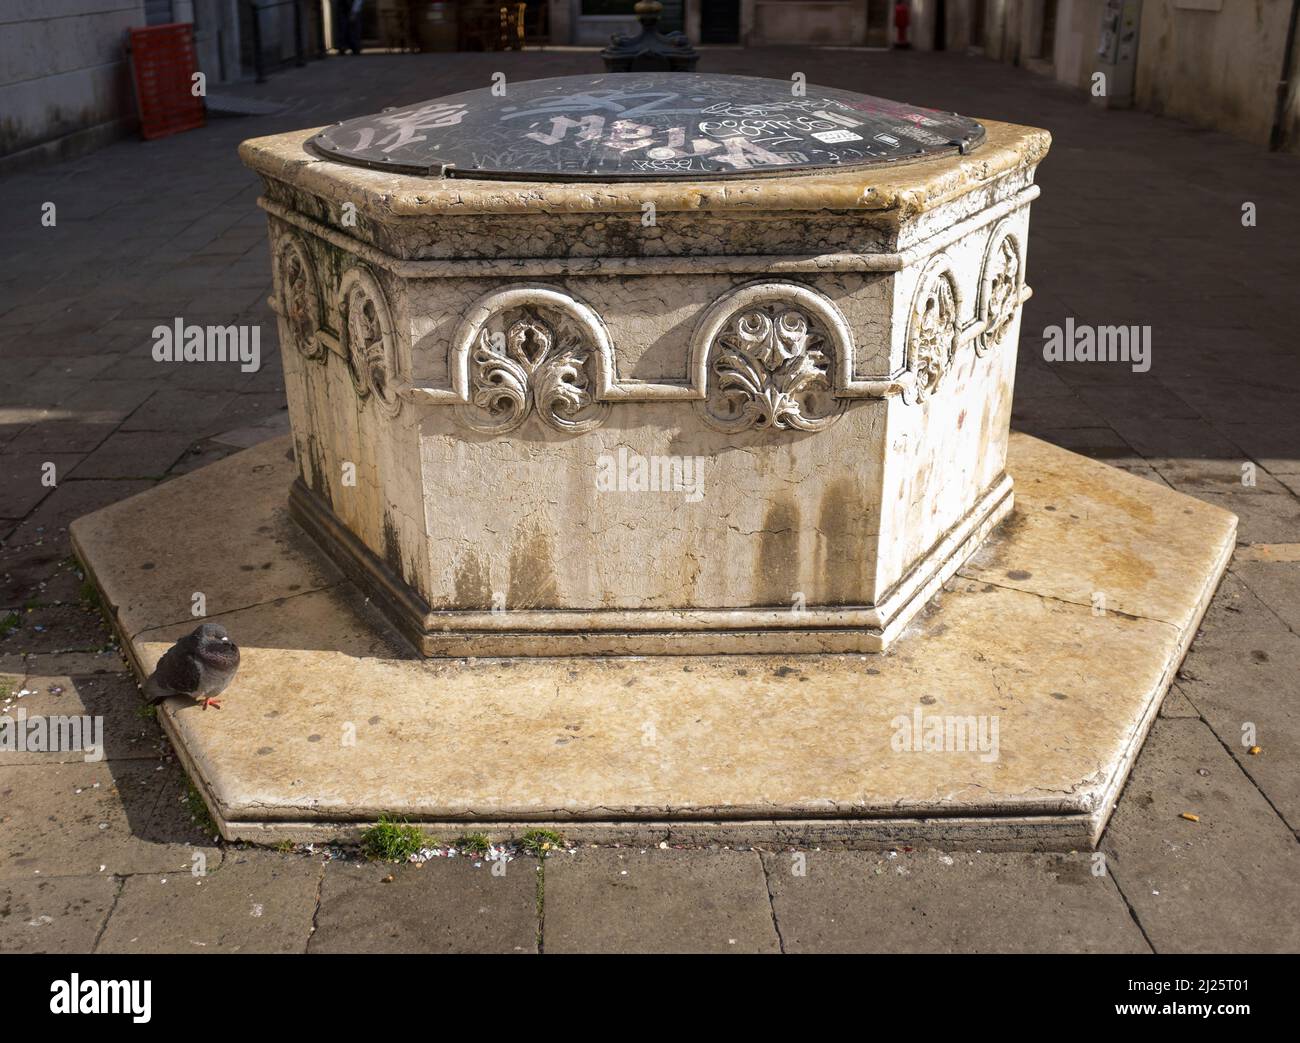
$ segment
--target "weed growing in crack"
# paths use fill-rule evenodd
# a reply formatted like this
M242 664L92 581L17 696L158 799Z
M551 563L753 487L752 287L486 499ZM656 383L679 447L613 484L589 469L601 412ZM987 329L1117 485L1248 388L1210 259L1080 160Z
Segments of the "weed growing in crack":
M544 858L552 851L562 849L564 845L564 840L561 834L553 830L545 829L533 829L524 833L520 839L520 844L525 852L539 858Z
M402 820L395 820L381 816L378 822L363 833L361 839L361 850L365 857L372 861L405 861L422 849L436 843L421 829Z
M462 854L480 858L486 855L491 847L491 843L487 834L479 832L463 835L456 840L454 846L460 850Z
M209 836L215 836L219 832L201 795L192 781L187 780L187 786L184 800L187 808L200 831Z

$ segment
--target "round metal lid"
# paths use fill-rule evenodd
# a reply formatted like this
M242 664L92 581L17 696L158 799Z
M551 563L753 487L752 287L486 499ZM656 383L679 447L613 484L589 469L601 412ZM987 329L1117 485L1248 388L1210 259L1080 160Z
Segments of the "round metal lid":
M340 123L314 136L311 144L327 158L399 172L448 177L562 181L619 181L644 179L752 177L903 161L974 149L985 137L984 127L967 117L812 84L796 95L793 82L752 77L675 72L564 77L508 83L502 96L487 88L455 94Z

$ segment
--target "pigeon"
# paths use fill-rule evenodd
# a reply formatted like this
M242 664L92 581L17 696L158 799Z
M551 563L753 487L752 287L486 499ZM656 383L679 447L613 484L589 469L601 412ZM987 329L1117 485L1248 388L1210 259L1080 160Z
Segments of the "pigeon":
M240 663L240 653L223 626L206 622L172 646L160 659L154 672L145 682L144 691L148 704L154 705L172 696L185 696L202 702L204 710L210 705L220 709L219 695L233 679Z

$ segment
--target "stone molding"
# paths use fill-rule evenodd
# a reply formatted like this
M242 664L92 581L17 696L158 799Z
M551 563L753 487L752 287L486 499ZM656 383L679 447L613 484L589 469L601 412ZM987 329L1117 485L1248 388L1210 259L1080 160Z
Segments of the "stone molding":
M864 252L831 251L826 253L554 258L469 258L414 260L401 258L264 196L257 203L268 214L403 280L454 278L657 275L742 274L761 271L773 274L876 272L898 272L926 261L931 255L1031 204L1040 194L1040 187L1030 184L1008 198L983 209L900 251Z
M704 420L716 429L820 430L836 419L850 399L901 397L917 405L938 392L960 349L971 341L977 355L984 356L1002 337L1031 291L1024 283L1023 252L1008 210L987 238L977 286L969 289L977 300L973 316L962 323L967 295L951 259L942 249L928 256L907 315L904 367L896 372L859 380L854 374L856 338L834 302L800 281L768 278L736 287L703 311L690 342L687 382L620 380L615 349L605 324L592 308L568 290L542 284L489 291L466 309L448 352L450 387L408 382L401 361L401 346L382 287L366 260L345 270L336 294L341 329L337 337L324 327L321 289L310 251L299 234L284 228L275 239L276 292L271 302L303 357L323 361L332 349L346 360L357 394L393 416L408 395L430 404L457 405L465 425L486 434L513 431L534 413L558 433L582 433L606 421L610 402L689 400L701 403ZM990 224L993 207L976 215L980 227ZM736 348L742 340L759 351L759 357ZM723 349L731 362L716 368ZM316 224L305 218L287 225Z

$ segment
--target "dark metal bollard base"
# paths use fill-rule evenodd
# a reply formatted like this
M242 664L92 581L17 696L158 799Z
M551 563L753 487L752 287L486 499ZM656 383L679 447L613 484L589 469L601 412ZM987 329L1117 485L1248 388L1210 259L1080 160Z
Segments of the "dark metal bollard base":
M682 32L660 33L656 27L663 8L659 0L640 0L634 8L643 31L636 36L612 35L610 45L600 53L608 72L656 72L671 71L694 72L700 57Z

